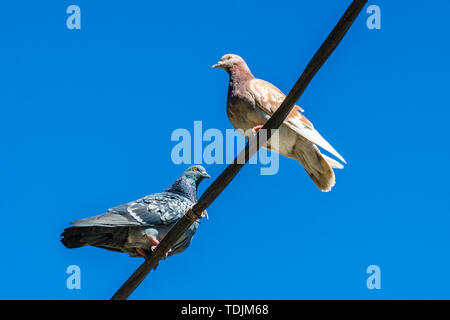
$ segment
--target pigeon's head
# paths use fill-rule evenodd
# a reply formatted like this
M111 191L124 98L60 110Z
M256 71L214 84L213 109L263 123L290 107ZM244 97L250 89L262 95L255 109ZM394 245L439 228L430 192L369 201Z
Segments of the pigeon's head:
M183 178L190 180L196 184L198 185L199 181L200 182L205 178L210 178L210 176L206 171L204 167L199 165L195 165L186 169L183 174Z
M216 68L218 67L223 69L227 71L229 71L234 67L238 67L243 68L248 70L248 67L246 63L239 55L233 54L226 54L220 59L218 63L212 66L212 68Z

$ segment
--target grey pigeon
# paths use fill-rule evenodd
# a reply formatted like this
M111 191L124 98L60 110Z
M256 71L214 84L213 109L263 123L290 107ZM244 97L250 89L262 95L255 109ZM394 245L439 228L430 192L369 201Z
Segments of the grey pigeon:
M61 236L61 242L68 248L76 248L89 245L114 251L127 253L133 257L141 256L148 258L155 247L173 226L197 200L197 188L202 179L210 177L202 166L196 165L188 168L183 173L168 189L163 192L149 195L135 201L120 205L110 209L104 214L72 222L73 226L65 229ZM198 219L191 226L171 249L167 255L179 254L188 247L199 225Z
M227 113L230 121L234 127L245 131L252 130L254 133L261 128L270 117L278 108L286 97L281 91L270 83L260 79L256 79L252 74L246 63L240 56L232 54L225 54L213 68L219 67L227 71L230 76L227 103ZM314 128L311 122L302 114L303 110L296 105L280 128L279 135L279 144L278 148L268 142L267 147L283 155L294 159L300 162L319 189L323 191L329 191L335 183L335 177L333 168L344 168L341 163L321 153L317 146L321 147L335 156L343 162L346 163L342 157Z

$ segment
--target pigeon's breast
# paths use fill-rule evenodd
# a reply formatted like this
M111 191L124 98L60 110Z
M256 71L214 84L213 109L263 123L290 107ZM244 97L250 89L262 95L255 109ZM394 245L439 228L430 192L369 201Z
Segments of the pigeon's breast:
M241 129L245 131L250 130L254 127L265 123L269 119L269 115L263 112L260 108L256 107L255 102L252 96L247 94L240 94L238 93L234 95L233 94L229 95L227 105L227 111L228 117L233 126L237 129Z
M247 135L252 134L247 130L251 130L253 127L265 124L270 117L270 116L257 106L254 97L247 93L235 92L229 91L229 94L227 104L227 113L230 121L235 128L236 129L243 129ZM298 135L294 131L284 124L282 124L279 129L278 143L276 144L269 142L267 147L279 153L288 157L294 157L293 153Z

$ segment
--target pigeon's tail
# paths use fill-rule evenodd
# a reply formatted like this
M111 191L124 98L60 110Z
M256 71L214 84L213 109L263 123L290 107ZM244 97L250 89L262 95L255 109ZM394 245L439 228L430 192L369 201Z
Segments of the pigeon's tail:
M88 245L95 246L112 246L113 242L117 242L118 238L122 238L117 233L118 230L112 230L116 228L106 227L90 226L82 227L78 227L70 227L65 229L61 235L61 242L68 248L77 248Z
M333 168L342 168L343 166L335 160L328 157L322 154L315 145L311 144L303 144L296 148L297 159L303 166L311 178L320 190L326 192L330 191L335 184L335 176Z

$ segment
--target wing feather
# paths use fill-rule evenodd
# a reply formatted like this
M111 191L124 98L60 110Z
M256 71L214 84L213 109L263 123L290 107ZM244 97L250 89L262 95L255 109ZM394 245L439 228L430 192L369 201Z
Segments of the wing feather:
M344 159L320 134L317 130L315 130L311 122L301 113L304 110L298 106L294 106L290 113L285 121L286 125L306 139L334 155L343 162L346 163ZM257 106L271 116L279 107L286 97L277 87L266 81L259 79L252 79L249 83L249 93L251 93L255 99Z
M127 226L150 226L165 225L173 223L183 216L186 211L193 204L190 200L177 194L166 192L153 194L129 203L118 206L110 209L107 213L73 222L71 224L77 226L104 226L108 227Z

